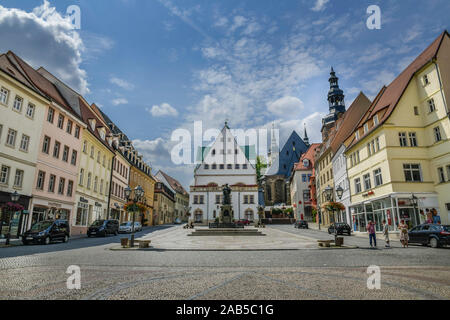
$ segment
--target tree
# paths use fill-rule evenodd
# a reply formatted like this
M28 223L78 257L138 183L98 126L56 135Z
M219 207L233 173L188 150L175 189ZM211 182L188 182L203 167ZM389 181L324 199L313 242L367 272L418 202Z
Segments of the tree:
M258 184L260 182L262 175L261 170L267 168L267 164L265 163L265 159L260 156L257 156L256 161L256 171Z

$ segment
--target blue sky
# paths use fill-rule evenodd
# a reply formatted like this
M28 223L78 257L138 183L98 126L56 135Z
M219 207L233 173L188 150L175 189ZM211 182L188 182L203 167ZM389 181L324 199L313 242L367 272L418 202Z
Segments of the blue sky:
M205 128L219 128L227 118L231 127L244 129L266 127L275 122L283 142L293 129L302 134L305 122L312 142L320 141L320 118L329 110L326 99L330 66L334 66L345 94L347 107L361 90L371 99L383 85L388 83L449 25L450 0L382 0L327 0L256 1L214 0L83 0L33 1L1 0L0 7L0 51L12 50L35 66L43 65L85 95L88 101L97 103L135 143L153 167L154 173L161 168L188 186L192 180L192 167L172 165L170 158L170 134L179 127L192 129L193 121L202 121ZM66 7L77 4L81 10L81 30L74 32L66 28ZM367 6L381 6L381 30L369 30L366 26Z

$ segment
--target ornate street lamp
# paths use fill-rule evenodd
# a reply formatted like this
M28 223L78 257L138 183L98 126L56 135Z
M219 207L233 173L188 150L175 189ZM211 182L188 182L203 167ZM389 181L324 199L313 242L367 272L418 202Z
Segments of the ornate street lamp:
M10 214L9 224L8 233L6 234L6 238L5 245L9 245L10 243L11 231L11 227L12 213L10 210L9 214ZM10 195L12 203L17 203L20 197L16 190L15 192Z
M128 202L131 200L132 202L133 200L133 207L132 214L133 212L132 221L132 232L130 242L130 247L134 247L135 229L135 215L136 211L137 203L142 201L142 199L144 196L145 192L141 186L139 184L133 191L128 185L125 189L124 192ZM131 196L133 192L134 190L134 195L133 197Z
M333 192L333 188L329 186L327 186L324 190L323 192L324 196L327 201L331 201Z
M342 197L344 191L342 187L341 188L340 184L336 190L337 197L338 197L340 201Z

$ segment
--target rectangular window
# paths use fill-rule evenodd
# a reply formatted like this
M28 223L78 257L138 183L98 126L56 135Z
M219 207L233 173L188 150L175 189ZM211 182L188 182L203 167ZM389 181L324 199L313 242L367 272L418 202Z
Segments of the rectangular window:
M369 123L365 123L363 129L364 134L368 132L369 129L368 124Z
M82 186L83 186L84 180L84 170L82 167L80 170L79 181L79 185Z
M375 186L379 186L383 184L381 169L379 168L373 171L374 175Z
M414 115L418 116L419 114L419 108L416 106L414 106L413 110L414 108Z
M17 135L17 131L9 128L6 141L6 145L7 145L11 147L15 147L16 137Z
M416 133L414 132L409 132L409 136L410 146L412 147L416 147L418 146L417 141Z
M97 189L98 183L98 178L96 175L94 179L94 183L93 187L95 193L96 192L99 190Z
M43 190L45 181L45 172L41 171L39 171L38 175L36 188L39 190Z
M432 130L434 131L435 142L438 142L442 140L441 132L440 131L440 127L436 127Z
M13 108L15 110L19 112L21 111L23 102L23 98L22 98L18 96L16 96L14 101Z
M100 151L98 151L97 154L97 163L100 163L101 155Z
M359 137L359 131L356 131L355 134L355 139L358 140L359 140L360 135Z
M438 169L437 167L438 173L439 182L441 183L445 182L445 176L443 167L439 167Z
M216 204L220 204L221 202L221 195L216 195L215 199L216 198L215 202L216 200Z
M42 152L48 154L49 154L50 144L51 140L50 137L46 136L45 136L43 141L43 145Z
M30 118L34 118L35 107L34 105L30 103L27 108L26 115L27 116Z
M81 137L80 136L80 127L77 125L76 124L74 136L77 138Z
M369 158L372 154L371 145L369 142L367 145L367 150Z
M403 164L405 179L408 182L421 182L422 180L420 165L421 164Z
M58 194L63 195L64 195L65 184L65 180L64 178L60 178L59 183L58 190Z
M370 174L366 174L363 176L364 186L366 191L371 189L371 183Z
M247 169L248 165L247 164L243 164L242 167L242 169Z
M100 194L103 194L103 189L104 181L105 180L101 179L100 184L100 191L99 189Z
M399 138L400 146L402 147L406 147L407 145L407 143L406 132L399 132Z
M361 182L360 178L356 178L354 181L355 185L355 193L360 193L362 191L361 186Z
M72 196L73 190L73 183L75 183L71 180L69 180L68 185L67 192L67 196L70 197Z
M250 204L254 204L254 195L250 195L249 198L249 202Z
M0 103L5 104L5 106L8 102L9 91L6 89L2 87L0 90Z
M72 134L72 130L73 122L70 120L68 120L67 123L66 131L67 133Z
M51 108L48 109L47 121L51 123L53 123L55 110Z
M71 163L72 165L76 165L77 159L77 151L75 150L72 151Z
M429 84L430 83L429 80L428 75L424 75L423 78L423 82L424 86Z
M59 114L57 126L58 128L63 129L64 123L64 116L60 114Z
M14 187L21 188L22 186L24 174L24 171L22 170L17 169L16 172L14 182Z
M374 126L378 125L379 122L378 115L375 115L373 118Z
M2 165L4 166L1 167L0 178L0 184L7 184L9 183L9 179L10 167Z
M220 164L219 167L219 169L223 170L224 168L224 164Z
M205 196L201 195L199 197L199 202L200 204L204 204L204 197Z
M91 182L92 174L90 173L88 173L87 184L87 188L90 189L91 187Z
M248 204L248 196L246 195L244 195L244 202L242 203L247 204Z
M26 135L24 135L23 133L22 138L20 145L20 150L27 152L28 152L29 145L30 139L30 137Z
M60 142L56 141L55 142L53 153L53 157L58 158L59 158L60 146Z
M94 146L91 146L90 156L93 160L94 158Z
M50 192L54 192L56 180L56 176L54 175L50 175L49 184L48 191Z
M63 154L62 159L64 162L68 162L69 153L70 149L68 146L64 146Z
M447 165L446 168L448 181L450 181L450 165Z
M429 112L432 112L436 110L434 99L432 99L434 98L430 99L427 101L429 109Z

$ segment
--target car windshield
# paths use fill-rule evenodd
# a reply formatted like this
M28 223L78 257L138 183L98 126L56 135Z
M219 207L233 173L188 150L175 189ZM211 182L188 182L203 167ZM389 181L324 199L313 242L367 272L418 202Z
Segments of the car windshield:
M39 222L33 225L31 229L33 231L43 231L50 227L53 223L52 221L41 221L43 222Z
M102 226L104 224L104 220L96 220L91 226L95 227Z
M450 225L445 225L441 227L443 228L442 229L446 231L446 232L450 232Z
M126 223L122 223L121 226L129 226L132 224L129 222L124 222Z

